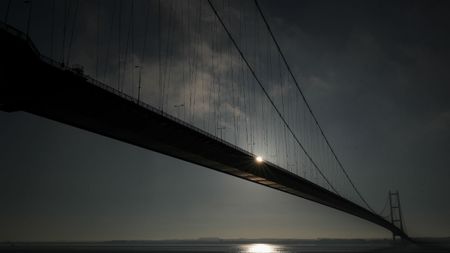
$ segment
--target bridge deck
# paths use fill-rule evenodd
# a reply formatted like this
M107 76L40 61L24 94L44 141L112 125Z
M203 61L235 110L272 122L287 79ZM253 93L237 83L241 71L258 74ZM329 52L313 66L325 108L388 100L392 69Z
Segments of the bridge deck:
M273 164L266 162L257 164L253 155L194 127L188 125L150 106L140 103L134 99L73 70L57 64L39 54L30 41L19 32L4 24L0 30L1 55L0 64L0 109L9 112L20 110L93 132L174 157L266 186L328 206L370 221L383 227L404 238L409 238L402 231L381 217L342 197Z

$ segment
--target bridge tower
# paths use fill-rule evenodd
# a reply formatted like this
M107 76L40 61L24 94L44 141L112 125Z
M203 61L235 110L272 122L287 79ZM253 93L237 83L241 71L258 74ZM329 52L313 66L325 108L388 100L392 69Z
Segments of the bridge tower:
M396 226L402 231L404 231L404 227L401 208L400 199L398 190L394 192L389 191L389 197L390 211L391 223ZM393 232L393 240L395 241L397 237L401 236Z

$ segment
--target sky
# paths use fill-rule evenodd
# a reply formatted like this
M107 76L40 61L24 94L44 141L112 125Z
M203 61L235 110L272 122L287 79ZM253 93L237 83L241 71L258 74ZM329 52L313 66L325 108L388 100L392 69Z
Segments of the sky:
M450 203L445 196L450 192L449 177L450 120L449 83L450 29L449 2L439 1L260 1L261 6L326 135L358 188L377 211L382 208L389 190L399 190L407 231L412 236L450 236ZM243 238L369 238L390 237L388 231L360 219L306 200L147 150L22 112L8 113L0 111L0 200L2 204L0 211L0 240L47 240L180 239L204 237ZM87 71L95 72L94 60L86 46L95 41L91 28L95 26L96 5L81 1L79 37L86 38L74 41L73 62L83 62ZM40 50L50 56L49 41L40 31L46 31L42 17L48 17L51 1L33 1L34 20L31 35ZM8 21L23 30L27 9L14 3ZM150 53L145 68L144 78L150 79L157 56ZM246 14L251 2L232 5L233 15ZM108 81L116 71L112 65L103 78ZM105 3L101 13L112 13L112 7ZM7 1L1 1L0 11L6 11ZM184 48L182 42L175 40L174 48ZM227 2L216 1L217 6L225 6ZM179 17L178 27L183 27L183 19ZM148 39L152 48L156 47L153 40ZM209 108L209 103L197 108Z

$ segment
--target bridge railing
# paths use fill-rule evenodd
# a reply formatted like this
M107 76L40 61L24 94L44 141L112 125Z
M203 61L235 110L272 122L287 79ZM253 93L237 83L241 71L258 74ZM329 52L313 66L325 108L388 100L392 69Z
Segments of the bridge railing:
M251 157L257 158L256 155L236 145L214 135L204 130L178 118L166 112L140 100L98 80L78 70L78 68L71 67L55 60L40 53L40 52L29 37L24 33L13 27L3 23L0 23L0 27L6 30L10 33L20 38L28 44L37 57L41 59L45 63L63 71L66 71L83 79L87 82L109 92L138 105L146 109L178 123L207 137L223 144L233 149L235 149ZM267 164L284 171L294 176L298 176L298 175L273 163L269 161L263 161Z
M253 80L226 38L220 26L205 1L161 1L162 16L155 11L149 18L149 25L154 27L148 34L158 39L148 40L148 55L155 57L159 54L162 59L159 67L166 68L166 72L153 75L145 88L148 93L138 99L132 95L137 83L130 80L130 76L135 76L135 63L127 58L128 40L133 41L132 28L143 28L141 24L135 25L133 20L143 21L131 14L134 8L140 11L151 7L152 1L137 2L138 7L123 4L127 9L121 21L116 20L118 12L100 8L104 5L117 11L118 4L93 3L104 15L99 18L100 26L82 27L84 20L76 22L74 11L67 13L68 17L62 20L62 15L53 17L55 22L51 23L50 18L38 17L39 13L34 13L33 20L49 20L32 24L30 32L43 55L37 49L27 34L7 25L2 25L13 33L27 41L34 52L47 64L80 76L89 82L119 96L197 131L210 138L255 157L255 153L263 157L266 163L275 164L287 172L297 175L326 189L330 189L301 149L295 143L290 135L285 133L285 126L277 121L277 117ZM252 2L237 2L242 16L225 18L225 22L239 34L245 55L250 57L262 79L267 78L266 89L277 92L280 84L269 79L278 75L275 56L267 43L266 33L245 6L252 8ZM341 195L358 203L346 185L342 176L327 153L321 150L323 143L317 143L308 118L296 119L304 116L300 102L282 112L305 146L313 155L328 176L335 177L334 185ZM208 85L196 87L205 88L204 94L210 93L205 104L206 112L195 110L201 107L190 105L187 99L180 98L173 92L185 89L197 81ZM203 80L190 81L189 76L181 81L175 78L169 79L173 72L180 73L177 64L187 66L197 60L200 66L192 71L213 71ZM166 88L165 96L159 102L161 95L155 79L162 79ZM234 82L244 87L231 95L230 83ZM222 5L220 12L227 15L232 13L227 3ZM80 63L87 69L83 72L71 66L71 62ZM243 115L233 126L234 108ZM234 64L234 75L226 72L226 64ZM287 104L297 99L288 93L283 101ZM198 42L195 48L186 48L181 46L194 41ZM275 103L280 107L282 96L273 94ZM291 82L280 70L285 87ZM107 44L115 54L107 59ZM27 17L27 9L25 4L21 12L22 17ZM26 19L14 21L20 26L26 24ZM271 70L266 58L270 58L275 67ZM243 103L238 99L247 94L247 101ZM176 62L182 58L191 58L192 62L186 61ZM98 41L106 43L104 48L98 46ZM164 51L158 53L158 42ZM103 20L108 22L108 26L101 26ZM135 43L139 47L145 44L140 41ZM34 7L46 4L39 1ZM86 59L79 56L85 54L90 54ZM222 96L222 100L215 100L215 96ZM183 75L192 69L183 69ZM202 94L197 97L197 101L204 98ZM90 30L90 34L83 34L84 30ZM55 13L59 11L61 6L56 6ZM145 61L138 61L141 68ZM183 103L184 108L174 107ZM84 7L80 3L80 14ZM184 16L183 20L172 20ZM72 52L71 61L67 56ZM212 60L202 62L203 58ZM152 4L161 4L158 0ZM97 67L102 69L97 74ZM173 24L179 21L180 26ZM146 67L146 71L153 71ZM196 97L194 89L194 101Z

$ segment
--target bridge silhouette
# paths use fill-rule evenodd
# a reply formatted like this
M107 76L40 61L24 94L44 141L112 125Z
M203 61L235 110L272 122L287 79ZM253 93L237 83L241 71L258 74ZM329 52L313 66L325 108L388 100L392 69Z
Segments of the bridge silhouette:
M394 214L392 206L390 215L386 216L373 210L352 181L327 139L303 93L258 3L247 2L244 7L253 10L253 29L244 27L250 23L242 16L235 23L232 10L239 8L224 0L220 6L211 1L181 4L163 4L159 1L143 3L132 1L127 4L114 2L107 16L98 5L95 20L98 26L94 45L79 43L83 50L93 46L96 54L82 65L74 63L81 52L74 49L78 16L82 9L77 1L72 4L64 4L63 29L59 40L55 34L57 5L53 2L51 14L51 39L47 57L33 41L33 32L42 35L42 29L33 28L31 3L15 8L25 13L25 33L8 24L11 1L8 3L5 19L0 28L1 64L0 109L7 112L24 111L177 158L316 202L361 218L390 230L395 237L411 240L404 231L398 202L398 214ZM99 27L103 19L111 22L106 32ZM144 25L137 25L141 17L137 16L139 9L144 17ZM115 57L111 56L114 48L118 51ZM400 216L400 227L395 225ZM152 30L149 26L159 24ZM55 42L61 43L59 50ZM106 47L102 46L102 37Z

